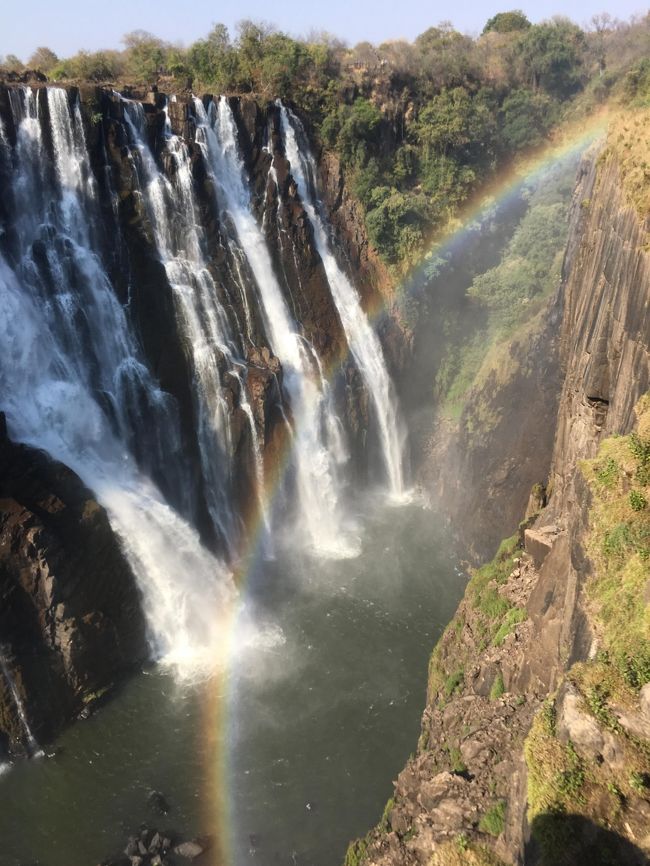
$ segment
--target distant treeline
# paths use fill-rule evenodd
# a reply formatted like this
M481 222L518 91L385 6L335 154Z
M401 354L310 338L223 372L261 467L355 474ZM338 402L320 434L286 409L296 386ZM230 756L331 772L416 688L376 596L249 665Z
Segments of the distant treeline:
M587 114L611 96L642 104L650 101L650 15L622 23L605 14L594 17L585 30L563 17L532 25L521 11L508 11L492 16L477 39L464 35L447 22L428 29L412 42L397 40L376 46L365 42L352 47L325 33L302 39L293 38L269 25L246 21L239 23L235 37L220 23L205 37L187 47L175 46L141 30L125 35L123 51L80 52L63 60L47 47L38 48L24 65L44 72L52 81L158 85L165 91L252 93L262 98L282 97L303 112L324 146L338 152L350 184L364 207L369 236L387 263L407 267L420 258L424 243L475 189L518 152L541 144L555 125L569 115ZM9 55L1 66L6 71L24 69L20 59Z

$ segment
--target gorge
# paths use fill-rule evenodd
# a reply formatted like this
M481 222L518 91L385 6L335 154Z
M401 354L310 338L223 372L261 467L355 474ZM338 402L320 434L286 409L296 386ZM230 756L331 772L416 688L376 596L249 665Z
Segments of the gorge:
M28 81L0 83L0 599L0 863L134 863L118 852L143 823L180 836L213 837L200 863L398 864L573 863L600 850L624 865L648 862L650 799L647 601L650 308L644 151L650 126L646 109L582 123L564 147L543 148L528 167L499 181L400 284L374 247L344 164L319 138L307 108L275 95L199 96L189 91ZM485 313L485 295L524 261L541 287L506 296Z

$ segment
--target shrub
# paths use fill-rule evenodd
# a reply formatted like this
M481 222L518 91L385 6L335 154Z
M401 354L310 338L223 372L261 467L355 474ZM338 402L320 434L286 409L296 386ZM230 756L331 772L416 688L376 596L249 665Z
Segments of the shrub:
M457 746L448 748L451 771L456 774L461 775L467 771L467 767L462 758L460 750Z
M390 814L393 809L395 805L394 798L391 797L386 803L381 817L380 826L383 830L388 831L391 829L390 820Z
M631 508L636 512L644 510L647 506L647 500L644 494L637 490L631 490L629 496L629 500Z
M612 458L610 456L596 474L597 479L606 487L611 488L618 479L620 472L620 468L617 462Z
M500 646L508 635L513 631L516 625L526 620L527 616L525 609L517 607L513 607L505 615L501 624L492 641L494 646Z
M355 840L349 844L344 861L344 866L361 866L366 857L368 845L367 838Z
M444 693L446 697L451 697L454 693L460 687L464 680L464 669L460 668L450 675L447 679L444 686Z
M502 674L499 672L495 678L490 691L490 700L496 700L502 696L505 692L505 688Z
M483 815L479 822L479 830L492 836L497 837L503 832L505 824L506 805L505 801L499 801Z
M650 774L634 771L630 774L629 781L630 787L637 793L646 797L650 789Z

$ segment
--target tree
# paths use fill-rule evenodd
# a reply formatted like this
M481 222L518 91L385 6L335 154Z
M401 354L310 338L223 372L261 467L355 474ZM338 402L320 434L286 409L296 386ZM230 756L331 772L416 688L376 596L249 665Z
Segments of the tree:
M449 22L442 22L439 26L430 28L416 38L415 47L419 56L420 78L421 88L430 93L432 84L434 90L466 84L477 77L477 70L474 63L474 43L471 38L455 30Z
M491 145L496 129L493 107L490 103L490 95L487 90L481 91L474 97L466 88L458 87L444 90L427 103L420 113L417 123L416 133L421 144L426 158L454 155L464 161L476 159L482 150Z
M296 88L308 76L312 62L312 58L304 44L282 33L273 33L267 38L264 48L259 85L259 90L271 96L276 96L284 97L288 96L292 88Z
M140 80L149 81L156 78L159 73L164 69L166 57L169 46L153 34L143 30L137 30L126 34L122 40L125 47L127 69L130 75Z
M606 43L605 45L606 34L612 29L614 22L608 13L593 15L590 21L591 29L589 36L589 46L598 66L599 74L602 78L606 68Z
M354 46L351 55L352 63L361 67L372 69L378 66L380 62L379 54L375 46L371 43L367 41L362 41Z
M104 82L115 81L124 72L124 61L121 52L110 51L87 52L81 51L72 57L58 62L49 72L52 79L59 80L79 79L97 82Z
M513 11L498 13L488 20L483 30L483 34L490 32L509 33L519 31L524 31L531 27L531 23L526 16L521 10L511 10Z
M554 121L556 112L553 104L547 95L540 93L536 94L524 88L513 91L504 101L502 107L502 137L507 150L516 150L541 144L544 138Z
M6 70L10 71L19 72L24 70L24 65L20 59L14 54L8 54L4 59L3 66Z
M190 48L187 55L187 62L192 73L196 77L203 83L214 85L218 90L228 90L233 89L237 80L239 65L237 53L232 45L227 27L220 23L214 25L207 37L194 43Z
M533 90L540 88L559 99L569 97L582 87L582 70L585 47L585 39L583 31L567 19L557 18L552 21L531 26L521 42L519 48L522 73L528 76Z
M351 107L345 106L339 114L342 118L336 142L344 163L359 167L364 165L374 145L377 141L382 118L381 113L375 105L366 99L358 98Z
M367 213L367 224L370 240L386 260L393 263L403 260L408 261L413 259L421 247L430 223L428 213L428 203L425 196L404 195L396 190L380 186L373 194L375 206Z
M28 67L34 69L47 73L58 64L59 58L50 48L42 46L36 49L27 62Z
M238 23L237 28L238 32L237 45L242 86L251 91L255 91L262 77L262 67L265 51L265 44L270 35L276 31L269 23L245 20Z

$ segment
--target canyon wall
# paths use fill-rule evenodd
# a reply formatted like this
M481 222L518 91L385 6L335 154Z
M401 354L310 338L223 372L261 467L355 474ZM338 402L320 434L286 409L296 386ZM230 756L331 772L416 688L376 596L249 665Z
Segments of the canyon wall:
M552 451L547 502L538 490L510 526L528 518L514 537L503 543L494 560L474 573L458 611L432 655L419 747L395 782L395 791L377 828L349 848L347 864L458 864L615 862L622 864L646 864L650 850L650 804L647 759L650 719L644 645L648 646L646 607L650 582L648 567L647 465L648 417L643 407L638 437L610 438L629 434L635 424L634 407L650 385L650 280L646 213L639 213L623 189L621 150L609 145L583 159L574 197L562 285L531 348L519 386L507 383L503 395L520 393L544 431L544 412L552 416ZM544 391L526 389L550 363L556 345L561 373L561 392L544 399ZM523 426L526 453L538 447L534 427ZM611 624L621 607L628 622L614 638ZM487 405L498 408L507 402L496 386ZM625 648L626 632L633 634L639 621L636 649ZM635 540L618 545L619 533ZM541 444L551 455L546 433Z

